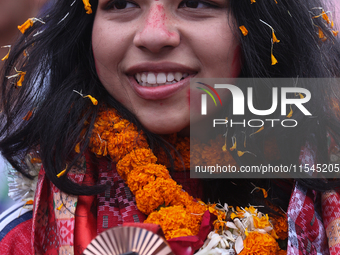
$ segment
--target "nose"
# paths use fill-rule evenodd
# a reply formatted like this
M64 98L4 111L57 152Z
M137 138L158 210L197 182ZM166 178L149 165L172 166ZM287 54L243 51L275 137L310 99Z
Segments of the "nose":
M149 9L146 14L145 20L143 22L140 28L136 33L134 40L134 45L140 48L145 49L153 53L158 53L165 48L169 48L178 46L180 42L180 37L179 33L176 28L173 24L173 20L167 16L166 10L162 4L153 4Z

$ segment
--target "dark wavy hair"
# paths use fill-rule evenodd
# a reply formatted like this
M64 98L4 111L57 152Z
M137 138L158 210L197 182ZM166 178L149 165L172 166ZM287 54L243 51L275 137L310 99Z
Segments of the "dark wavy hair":
M20 172L28 177L22 157L31 150L39 151L47 177L64 192L77 195L98 193L104 190L104 186L83 187L74 183L65 175L60 178L55 177L68 163L68 170L82 154L74 154L74 148L80 139L79 135L83 129L85 120L90 123L85 135L85 142L80 151L86 151L94 122L100 108L108 106L113 107L125 118L136 124L140 130L144 131L152 147L165 145L162 138L145 130L132 113L108 94L97 77L91 46L91 37L94 15L86 15L82 1L77 1L70 7L72 1L58 0L41 18L46 24L35 22L16 43L2 71L0 131L0 150L4 157ZM242 51L242 66L241 77L277 78L282 77L339 77L339 44L327 25L320 19L311 19L318 14L314 7L326 6L321 0L279 0L259 1L251 5L249 0L230 0L228 11L233 15L236 28L243 25L251 32L244 37L238 29L234 34L239 40ZM310 107L314 119L308 119L298 115L299 127L293 132L278 128L268 129L260 135L250 137L249 143L259 150L258 145L265 135L275 135L283 161L298 163L300 148L307 142L318 148L318 152L323 162L328 160L326 137L329 131L337 141L340 131L339 114L332 104L339 99L339 90L337 86L308 86L311 95L318 95ZM322 190L338 185L325 180L306 179L300 181L307 186ZM271 65L271 29L259 20L264 21L272 26L281 42L275 45L275 57L280 61L275 65ZM255 102L266 102L271 91L271 86L254 87ZM15 74L15 69L27 72L22 87L16 87L12 80L5 77ZM91 95L98 99L99 105L95 106L72 91L74 90ZM327 40L322 42L318 35L318 26L323 30ZM229 133L239 138L244 130L234 129ZM34 113L27 122L22 119L32 108ZM98 0L90 0L94 14L98 5ZM239 164L245 163L237 159ZM210 197L217 201L214 195ZM24 51L28 57L23 56Z

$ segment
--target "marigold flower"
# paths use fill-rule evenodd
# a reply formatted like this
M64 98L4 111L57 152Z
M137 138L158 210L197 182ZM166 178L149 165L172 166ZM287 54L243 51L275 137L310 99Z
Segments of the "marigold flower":
M170 207L162 207L159 211L151 213L148 218L143 222L148 223L152 223L160 225L164 233L167 240L173 238L182 236L195 235L198 233L197 229L199 229L200 221L195 221L192 214L182 206L172 206Z
M270 224L268 215L266 214L267 215L262 215L262 217L261 218L257 217L258 216L253 217L254 223L255 228L262 228L262 229L268 226L271 226L271 224Z
M255 3L256 1L255 0L251 0L251 4Z
M278 217L274 218L274 230L279 239L284 240L288 238L288 223L285 215L281 217Z
M248 31L244 25L240 26L239 28L241 31L244 37L245 36L248 34Z
M279 249L278 245L276 241L273 237L268 234L264 234L254 231L255 232L250 232L246 238L243 243L244 247L242 251L239 255L252 255L256 254L267 255L277 254L277 253Z
M123 158L117 163L117 171L121 177L125 180L127 179L127 176L132 169L136 167L154 163L156 163L157 159L154 155L150 149L146 148L139 148L141 149L137 149L133 150Z
M166 206L170 205L177 199L172 195L177 193L182 188L175 181L171 179L167 179L157 178L154 182L150 182L141 189L138 190L135 195L136 199L137 207L140 211L146 214L149 214L155 210L160 206L164 204Z
M170 176L168 171L166 167L162 165L156 164L147 164L147 165L135 167L128 175L127 178L127 183L132 193L134 193L138 190L142 188L150 182L152 182L157 178L170 179Z
M337 36L339 32L340 31L335 31L333 30L332 32L334 36Z

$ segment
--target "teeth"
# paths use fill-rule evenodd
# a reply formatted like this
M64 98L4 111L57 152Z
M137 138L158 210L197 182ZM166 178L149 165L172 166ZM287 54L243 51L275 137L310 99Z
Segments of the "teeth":
M168 73L167 77L167 81L170 82L172 82L174 79L174 74L172 73Z
M145 73L144 72L141 76L141 81L144 83L148 82L147 81L147 77ZM137 80L140 82L138 79Z
M147 78L147 83L152 84L156 84L157 82L156 81L156 77L154 73L148 73Z
M136 79L139 83L141 80L141 75L142 74L138 73L136 75Z
M158 73L157 78L157 83L159 84L166 83L167 80L166 75L165 73Z
M182 78L182 73L178 72L176 72L174 76L174 77L176 81L180 81Z
M189 74L187 73L183 73L179 72L173 73L172 72L166 73L163 72L159 73L148 72L145 72L141 73L137 73L135 74L135 78L138 83L143 86L150 87L156 87L160 85L174 84L175 83L189 76Z

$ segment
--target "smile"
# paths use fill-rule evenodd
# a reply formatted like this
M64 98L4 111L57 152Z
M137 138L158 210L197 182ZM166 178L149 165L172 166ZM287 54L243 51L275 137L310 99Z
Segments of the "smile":
M152 72L144 72L140 73L136 73L134 76L139 85L140 85L144 87L155 87L164 85L173 84L180 81L185 78L189 76L189 74L188 73L176 72L158 72L160 73Z

